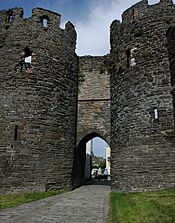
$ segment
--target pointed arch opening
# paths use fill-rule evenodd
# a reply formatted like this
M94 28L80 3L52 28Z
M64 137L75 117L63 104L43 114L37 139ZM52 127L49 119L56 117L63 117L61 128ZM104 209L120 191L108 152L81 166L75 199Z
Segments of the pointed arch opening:
M106 139L104 138L99 134L95 132L92 132L84 137L80 142L76 149L74 156L74 162L72 174L72 184L73 188L78 187L89 181L92 182L96 182L95 181L103 183L107 182L110 177L110 148L108 143ZM101 174L100 179L97 175L97 171L100 167L101 171ZM108 177L104 176L104 171L107 173ZM107 172L106 170L104 169L108 168Z

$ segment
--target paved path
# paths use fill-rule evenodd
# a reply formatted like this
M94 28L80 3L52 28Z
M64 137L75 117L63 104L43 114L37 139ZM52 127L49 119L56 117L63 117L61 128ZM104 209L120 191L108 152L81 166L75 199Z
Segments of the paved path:
M110 190L110 186L100 185L86 185L88 186L83 186L73 191L47 198L34 202L25 204L15 208L11 208L5 209L0 211L0 223L104 223L107 215L108 205L108 195Z

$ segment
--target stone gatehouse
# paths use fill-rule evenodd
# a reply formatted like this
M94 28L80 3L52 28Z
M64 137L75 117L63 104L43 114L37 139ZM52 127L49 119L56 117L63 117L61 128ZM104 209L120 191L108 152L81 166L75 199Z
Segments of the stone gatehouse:
M0 192L32 190L41 190L56 189L66 187L70 189L79 185L83 182L84 174L83 170L85 163L85 143L94 137L99 136L108 142L111 148L111 166L112 188L122 191L143 191L175 187L175 135L174 131L175 103L174 79L175 73L175 7L172 0L162 0L158 3L150 6L147 0L143 0L125 11L122 16L122 22L116 20L112 22L110 39L111 45L110 54L103 57L93 57L87 56L78 58L75 53L76 41L76 33L73 25L69 22L65 25L65 29L60 29L60 15L40 8L33 9L32 18L23 19L23 11L20 7L0 12L0 73L1 77L0 90L0 126L1 130L0 143Z

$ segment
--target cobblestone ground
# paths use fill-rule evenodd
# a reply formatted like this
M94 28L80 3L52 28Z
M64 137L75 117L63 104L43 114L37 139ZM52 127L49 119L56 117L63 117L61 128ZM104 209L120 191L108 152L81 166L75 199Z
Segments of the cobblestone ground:
M73 191L63 194L52 197L47 198L34 202L25 204L15 208L11 208L5 209L0 211L0 222L3 223L64 223L102 223L106 222L106 219L108 207L108 195L110 190L110 186L102 185L86 185L88 186L83 186Z

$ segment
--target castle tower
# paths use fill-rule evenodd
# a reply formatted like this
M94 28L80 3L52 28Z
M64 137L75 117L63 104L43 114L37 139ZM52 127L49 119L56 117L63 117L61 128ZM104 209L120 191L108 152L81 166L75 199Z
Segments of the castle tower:
M173 0L160 0L160 3L164 4L168 4L173 5Z
M174 65L175 57L175 49L174 45L175 39L175 7L170 0L162 0L157 4L150 6L147 1L143 0L125 11L122 16L122 22L114 21L111 26L111 65L110 69L111 77L111 166L112 184L113 188L123 191L139 191L175 187L175 155L174 151L175 145L174 123L175 111L175 96L174 85L175 69Z
M40 8L33 8L32 17L27 19L23 19L23 10L20 8L16 8L0 12L0 73L1 77L0 88L0 127L1 131L0 144L0 191L40 190L44 191L51 188L56 188L69 187L71 179L74 149L75 149L77 93L77 58L75 53L76 33L73 25L69 21L65 26L64 30L60 28L60 15Z

